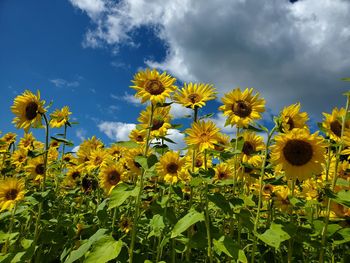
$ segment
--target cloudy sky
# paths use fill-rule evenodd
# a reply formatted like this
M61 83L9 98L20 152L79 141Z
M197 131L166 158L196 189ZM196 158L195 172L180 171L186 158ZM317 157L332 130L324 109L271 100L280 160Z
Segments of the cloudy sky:
M345 101L341 94L349 88L341 78L350 76L350 0L301 0L297 1L279 0L258 1L254 0L226 0L206 1L205 6L202 0L115 0L38 0L32 1L0 0L0 30L2 37L0 43L0 85L1 89L0 104L2 108L0 128L3 132L14 131L10 109L14 97L26 89L35 91L39 88L47 102L54 101L53 109L67 104L71 107L74 118L81 124L70 131L71 139L78 144L82 139L96 135L107 142L127 139L128 132L134 127L139 112L143 107L133 97L134 92L129 88L130 82L137 70L148 67L155 67L173 74L178 80L178 84L190 81L213 83L219 92L219 96L236 87L254 87L266 99L269 113L277 114L283 106L300 101L303 109L309 113L313 123L323 120L321 113L343 105ZM184 109L177 107L173 110L177 123L183 122ZM202 113L217 112L219 100L211 103ZM174 129L171 134L177 141L184 136ZM215 121L222 127L223 117L215 114Z

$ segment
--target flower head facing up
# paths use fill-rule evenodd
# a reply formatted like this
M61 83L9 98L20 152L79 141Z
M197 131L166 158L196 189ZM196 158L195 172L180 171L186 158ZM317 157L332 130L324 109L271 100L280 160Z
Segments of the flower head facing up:
M216 98L215 93L216 95L215 89L212 85L199 83L201 84L194 83L196 84L191 83L187 84L185 83L183 88L179 92L174 95L174 101L186 107L194 109L195 107L200 108L204 106L205 106L206 101L212 100Z
M17 202L24 199L25 189L24 185L24 181L16 179L17 178L9 178L0 181L0 211L7 209L11 210Z
M281 113L280 115L281 117L281 121L282 129L285 133L295 128L304 128L306 127L306 123L308 120L308 114L305 112L300 112L300 103L296 103L284 108Z
M324 157L326 145L323 138L316 133L312 134L306 129L294 129L289 132L290 133L277 135L275 139L276 143L271 148L271 159L274 164L281 165L286 174L287 179L295 179L304 180L309 178L314 174L319 174L322 170L322 165L325 161L325 157Z
M141 71L137 73L132 81L134 85L130 87L136 90L135 97L140 98L142 103L149 101L154 104L160 103L164 103L166 98L169 98L171 93L175 91L177 87L173 84L177 80L164 72L161 74L155 69L151 70L147 68L145 71Z
M16 97L14 103L11 107L12 112L16 115L13 121L17 128L23 128L27 133L31 126L36 128L41 126L41 114L45 113L46 110L44 108L45 101L40 101L40 93L41 92L37 91L37 96L30 91L26 90L23 94Z
M69 111L69 107L67 106L65 106L61 109L57 109L52 113L49 115L51 116L50 125L53 128L59 128L65 125L69 122L69 117L72 113Z
M225 116L227 116L226 125L236 125L239 127L247 127L253 120L261 119L261 114L265 109L265 100L259 97L258 93L253 96L253 88L249 89L245 89L242 93L239 87L225 94L222 99L223 105L219 107L219 110L222 111Z
M188 135L185 139L186 143L191 147L197 148L200 152L202 152L206 149L211 149L215 148L215 144L217 143L217 137L219 130L216 126L214 122L210 121L199 121L192 124L191 128L190 128L185 131Z
M179 182L180 176L180 172L184 166L186 159L182 157L180 157L179 153L171 151L169 151L160 158L159 162L156 166L157 171L159 175L163 178L166 183L170 183L170 184Z

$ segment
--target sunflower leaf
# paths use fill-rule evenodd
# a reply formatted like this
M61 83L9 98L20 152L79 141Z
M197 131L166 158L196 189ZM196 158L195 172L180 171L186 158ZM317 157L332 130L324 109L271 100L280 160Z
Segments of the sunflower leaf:
M103 236L95 243L93 248L92 250L87 256L84 262L89 263L95 262L98 263L102 263L107 262L118 257L123 245L123 243L121 240L117 241L114 240L113 237L109 236Z
M131 189L125 184L119 184L113 189L111 193L109 206L108 208L109 210L115 207L118 207L124 203L128 198L132 196L136 196L140 188L138 187Z
M174 238L178 236L187 229L194 224L200 221L204 221L205 220L204 215L203 213L200 213L195 210L189 210L191 211L187 214L176 223L171 233L171 238Z
M289 234L282 229L283 227L283 225L272 223L269 229L264 232L263 234L259 235L258 234L258 238L268 245L273 247L277 249L279 248L281 243L291 238Z

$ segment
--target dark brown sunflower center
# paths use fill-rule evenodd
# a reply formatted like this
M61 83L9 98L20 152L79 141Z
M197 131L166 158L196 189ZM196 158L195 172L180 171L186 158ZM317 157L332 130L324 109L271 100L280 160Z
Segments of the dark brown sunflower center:
M25 115L26 119L30 121L34 119L35 117L36 119L38 108L38 104L35 102L32 102L28 103L25 109Z
M65 156L64 159L65 162L68 162L72 159L68 156Z
M112 185L116 185L120 180L120 174L116 171L115 170L111 171L108 175L108 182Z
M178 164L174 163L169 163L166 167L167 172L172 174L177 173L178 167L179 169Z
M341 137L341 131L342 127L341 123L337 120L334 121L330 123L330 128L333 133L338 137Z
M250 173L254 170L253 169L249 167L244 167L244 172L249 174Z
M203 165L203 161L200 159L196 159L195 163L195 167L201 167Z
M302 140L295 139L287 142L283 149L283 153L286 160L291 164L295 166L300 166L304 165L309 162L312 158L313 154L313 150L311 145L307 142Z
M164 120L160 119L154 119L153 121L151 130L154 131L152 130L157 130L159 129L163 126L164 122Z
M134 160L133 164L134 162L134 164L137 168L141 168L141 165L137 162ZM142 156L142 154L138 154L137 156Z
M38 164L35 168L35 170L36 174L40 175L44 174L44 164Z
M291 130L295 127L293 119L290 117L289 116L287 123L289 126L289 130Z
M141 142L142 142L144 138L143 137L142 135L138 135L136 138L136 141Z
M6 200L15 200L18 194L18 193L17 189L9 189L11 190L7 191L5 196L6 198Z
M80 177L80 172L78 171L74 171L76 172L73 172L71 176L72 176L73 180L74 180Z
M248 101L241 100L237 100L232 106L232 110L234 114L238 116L243 118L249 116L252 111L252 108Z
M163 93L165 89L161 82L158 80L148 80L145 86L145 90L152 95L158 95Z
M270 184L268 184L264 186L263 189L264 193L269 194L271 194L273 191L273 186Z
M190 94L188 97L188 98L191 102L191 103L195 104L193 103L199 102L200 96L198 94L192 93L194 94Z
M222 172L218 174L218 178L221 179L226 178L227 174L226 176L226 173Z
M253 144L247 141L245 141L243 146L242 151L244 154L248 155L248 156L253 154L255 150L255 148Z

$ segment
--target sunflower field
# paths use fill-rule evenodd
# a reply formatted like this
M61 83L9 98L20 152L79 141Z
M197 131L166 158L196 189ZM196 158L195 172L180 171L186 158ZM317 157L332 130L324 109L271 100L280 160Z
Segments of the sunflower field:
M299 103L286 106L274 119L270 128L260 124L266 105L265 100L252 88L236 88L223 95L218 111L226 117L226 124L236 133L233 138L221 132L209 115L200 115L208 101L216 99L217 93L213 85L201 83L184 83L180 89L176 85L176 79L168 74L154 69L145 69L135 74L131 88L146 107L139 115L138 124L129 136L130 140L106 145L94 136L82 142L76 152L71 152L70 130L77 124L71 121L69 106L54 110L40 96L40 92L26 91L15 98L11 110L14 115L13 124L26 132L22 138L13 133L2 134L0 140L0 262L145 262L350 262L350 92L344 95L344 107L336 108L320 117L317 131L308 126L309 115L302 111ZM186 129L172 123L170 110L174 103L192 109L191 123ZM187 147L178 152L169 148L173 142L167 135L170 128L182 129ZM42 143L34 137L32 130L41 128L45 129L45 139ZM60 129L60 134L52 133L51 128Z

